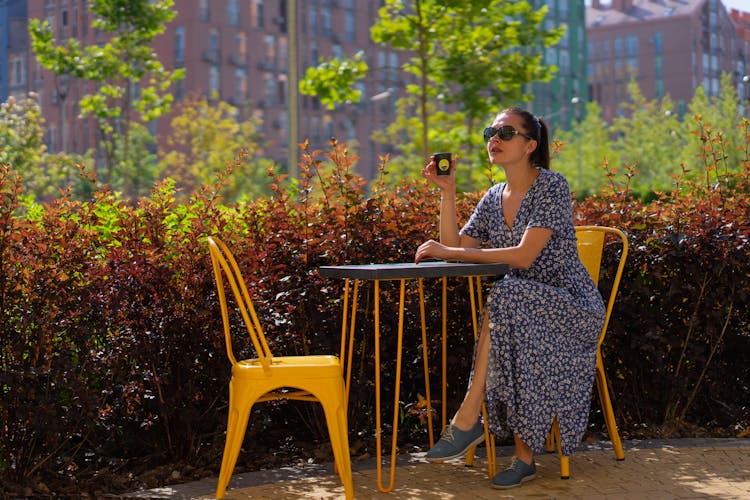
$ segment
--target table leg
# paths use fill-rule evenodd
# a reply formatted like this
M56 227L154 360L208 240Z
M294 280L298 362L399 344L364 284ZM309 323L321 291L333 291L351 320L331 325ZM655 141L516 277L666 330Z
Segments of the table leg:
M441 327L442 333L442 387L441 402L442 410L441 429L445 429L447 418L447 334L447 277L442 277L442 323Z
M383 486L382 481L381 409L380 394L380 323L379 290L379 280L374 280L375 346L375 383L376 405L376 430L377 480L379 490L384 493L392 491L395 484L395 477L398 427L401 366L405 294L405 279L400 279L400 286L398 331L397 342L396 375L394 394L394 412L392 430L392 443L390 465L389 483L387 487Z
M478 316L481 316L483 312L483 307L481 287L481 277L469 277L469 285L472 317L472 321L475 343L479 334L479 329ZM485 402L482 405L482 415L484 423L485 442L488 465L488 475L491 480L496 473L496 452L494 436L489 433L488 424L488 416ZM473 465L474 449L467 456L466 465L469 466Z
M429 354L428 344L426 330L426 318L424 300L424 295L423 278L418 278L418 285L420 308L421 328L423 352L423 363L425 382L425 387L427 411L429 445L431 449L434 445L433 426L431 400L431 389L429 377L429 368L428 364Z
M350 280L345 279L344 309L342 327L341 351L340 358L342 361L342 371L344 364L344 359L346 359L345 366L346 366L345 389L345 404L347 409L350 392L352 370L353 350L355 335L356 321L358 302L358 296L359 280L353 280L354 282L352 293L351 310L351 323L349 327L349 332L347 335L347 321L348 301L350 286Z

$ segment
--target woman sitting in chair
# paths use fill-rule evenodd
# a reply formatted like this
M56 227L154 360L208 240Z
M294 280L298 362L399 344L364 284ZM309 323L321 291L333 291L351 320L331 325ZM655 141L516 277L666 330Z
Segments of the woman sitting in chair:
M430 258L464 262L510 264L511 272L494 284L488 296L481 330L475 349L472 373L464 400L438 442L425 454L428 461L442 461L461 456L485 438L480 416L483 401L487 404L489 429L497 436L514 435L515 456L510 467L494 476L493 488L511 488L535 477L534 454L542 451L554 418L558 418L563 455L570 455L581 441L587 424L596 364L596 350L605 315L602 298L578 256L569 185L562 175L549 170L550 160L548 130L544 122L526 110L512 107L499 113L491 126L483 131L490 163L503 167L507 181L490 188L476 207L469 221L459 233L455 205L455 163L447 175L437 175L434 159L424 168L423 175L441 190L440 241L428 240L417 249L415 262Z

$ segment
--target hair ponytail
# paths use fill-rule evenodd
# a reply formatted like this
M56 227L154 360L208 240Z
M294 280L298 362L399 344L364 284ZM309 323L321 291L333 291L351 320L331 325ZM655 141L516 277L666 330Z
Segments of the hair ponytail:
M536 167L550 170L549 130L545 122L530 112L522 108L514 107L502 111L501 113L511 114L516 115L521 117L524 128L530 136L534 137L537 143L537 147L533 151L530 156L530 162Z

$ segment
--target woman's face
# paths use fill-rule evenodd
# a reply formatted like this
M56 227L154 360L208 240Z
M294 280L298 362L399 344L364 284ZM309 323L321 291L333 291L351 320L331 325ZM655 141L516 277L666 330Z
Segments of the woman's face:
M536 141L527 137L529 134L522 126L522 120L520 116L513 114L499 113L490 127L501 130L492 136L487 143L487 152L491 163L506 166L521 162L529 164L529 155L536 147ZM502 129L502 127L511 127L511 129ZM507 140L503 140L500 136L504 136Z

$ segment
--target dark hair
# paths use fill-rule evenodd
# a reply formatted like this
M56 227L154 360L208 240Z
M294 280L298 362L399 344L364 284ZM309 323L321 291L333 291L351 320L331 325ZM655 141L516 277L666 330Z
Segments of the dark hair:
M521 117L523 126L527 133L536 139L537 145L536 149L531 153L530 160L534 166L546 169L550 169L550 157L548 128L545 122L527 110L517 107L511 107L500 112L502 113L515 115Z

